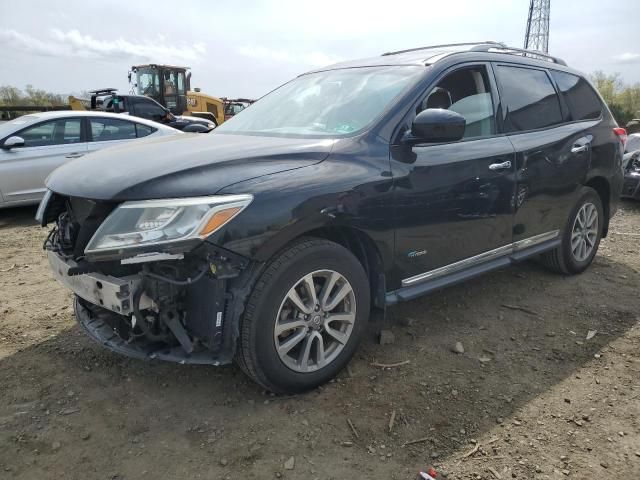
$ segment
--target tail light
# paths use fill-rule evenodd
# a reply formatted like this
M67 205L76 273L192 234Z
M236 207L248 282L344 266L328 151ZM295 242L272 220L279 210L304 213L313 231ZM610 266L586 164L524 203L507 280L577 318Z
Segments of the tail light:
M627 138L627 133L625 128L619 127L617 127L613 129L614 134L617 136L621 143L624 149Z

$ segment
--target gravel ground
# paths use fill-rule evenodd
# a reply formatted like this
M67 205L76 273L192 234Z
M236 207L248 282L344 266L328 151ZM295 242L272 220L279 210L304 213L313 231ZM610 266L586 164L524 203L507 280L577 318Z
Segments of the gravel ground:
M581 276L565 277L550 273L531 261L390 309L386 322L373 322L368 336L354 359L337 380L307 395L274 398L246 379L235 366L219 368L143 362L120 357L91 342L75 325L69 293L52 279L41 246L47 232L33 224L34 209L0 210L0 479L155 479L159 478L230 479L414 479L419 469L432 465L447 479L599 479L634 480L640 478L640 253L640 203L624 202L592 267ZM392 330L394 343L379 346L374 333L382 328ZM382 368L371 364L407 362L394 368ZM456 342L461 343L465 353L454 353Z

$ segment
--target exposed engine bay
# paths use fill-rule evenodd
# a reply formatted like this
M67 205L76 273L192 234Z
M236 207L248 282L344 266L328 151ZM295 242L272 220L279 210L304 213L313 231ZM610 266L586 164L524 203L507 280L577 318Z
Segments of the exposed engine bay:
M229 285L230 280L237 279L249 264L246 259L203 241L193 250L185 253L145 252L129 258L96 262L87 260L83 252L86 245L113 206L87 200L58 197L48 202L47 215L57 215L55 223L44 244L55 276L76 294L75 308L77 320L93 338L108 347L121 353L139 358L156 358L184 363L199 363L222 364L232 361L238 324L228 320L237 318L242 307L243 289Z

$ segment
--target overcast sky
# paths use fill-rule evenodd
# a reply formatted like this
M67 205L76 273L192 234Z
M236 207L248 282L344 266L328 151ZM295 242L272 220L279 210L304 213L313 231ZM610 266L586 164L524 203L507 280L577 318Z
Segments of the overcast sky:
M492 39L522 48L529 0L450 0L446 1L302 0L171 1L155 0L93 2L85 0L46 1L32 0L20 1L0 0L0 85L13 85L22 88L27 84L59 93L75 92L105 87L127 88L127 72L131 65L150 62L179 64L192 67L192 85L212 95L258 97L298 74L310 69L346 59L378 55L386 51L423 45ZM586 72L599 69L609 73L618 72L630 83L640 81L640 43L637 39L640 23L640 0L619 4L598 0L551 0L550 53L563 58L572 66Z

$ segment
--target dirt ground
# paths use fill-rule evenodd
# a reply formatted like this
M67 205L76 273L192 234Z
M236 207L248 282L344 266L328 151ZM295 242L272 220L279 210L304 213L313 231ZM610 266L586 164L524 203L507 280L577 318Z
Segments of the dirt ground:
M0 210L0 478L37 479L388 479L414 479L419 469L432 465L447 479L597 479L636 480L640 474L640 203L624 202L592 267L579 277L553 275L531 261L391 309L384 327L393 330L395 343L382 346L375 341L376 324L346 371L325 387L305 395L281 398L267 395L233 366L220 368L144 362L122 358L91 342L74 323L69 292L52 280L41 245L47 232L33 224L34 209ZM411 362L386 370L371 363ZM451 351L456 342L462 342L464 354Z

